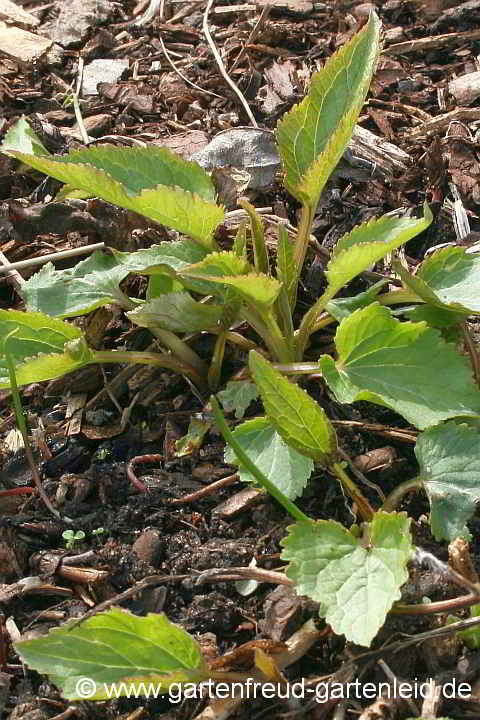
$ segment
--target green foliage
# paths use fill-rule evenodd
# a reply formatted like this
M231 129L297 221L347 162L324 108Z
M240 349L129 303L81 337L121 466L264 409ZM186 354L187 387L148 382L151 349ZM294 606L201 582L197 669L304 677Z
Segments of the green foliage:
M81 331L74 326L40 313L28 313L12 310L8 311L0 310L0 337L5 338L11 333L8 344L8 350L15 368L17 382L19 386L35 382L39 382L61 376L78 368L89 362L93 355L86 345ZM9 387L10 381L7 365L0 348L0 387Z
M227 387L216 395L220 400L226 412L235 412L235 416L237 420L242 419L248 406L258 397L258 390L256 385L249 381L231 381L227 383Z
M326 181L345 151L366 96L379 52L379 20L373 12L367 25L329 59L322 70L313 76L309 93L303 101L284 116L277 126L277 141L285 173L285 185L288 191L302 203L315 207Z
M257 352L251 351L249 357L250 370L260 393L269 420L285 442L302 454L326 465L336 454L337 449L335 432L323 409L303 390L285 378L266 360Z
M164 277L166 273L178 271L202 259L205 255L205 251L195 243L177 242L166 242L133 253L121 252L112 249L108 254L97 250L87 259L78 263L74 268L56 271L50 262L23 284L22 294L28 309L46 313L53 316L70 317L89 312L107 303L117 302L126 309L133 309L136 305L119 289L119 284L132 272L148 274Z
M436 539L451 541L460 536L469 538L470 534L465 523L471 518L480 499L480 431L475 427L470 427L466 424L459 424L451 421L442 425L430 428L420 435L417 441L415 452L420 468L420 476L430 501L431 507L430 521L432 532Z
M175 457L183 457L191 454L200 448L203 442L205 436L210 429L211 425L211 422L198 417L193 416L189 423L187 434L175 442Z
M269 480L277 486L286 497L293 500L303 493L314 466L312 460L299 453L284 441L267 418L256 418L247 421L240 425L233 431L233 435L244 451ZM225 462L239 465L239 473L241 481L255 483L255 479L237 460L233 449L227 448L225 455Z
M64 540L66 549L73 549L76 543L82 542L85 538L85 533L81 530L75 531L71 529L67 529L62 533L62 537Z
M467 315L480 313L480 255L472 253L467 253L465 248L459 247L448 247L438 251L423 261L415 275L411 275L398 263L395 268L405 285L426 302L444 310L456 311Z
M400 598L400 588L408 578L407 564L413 551L409 528L410 521L404 513L385 513L380 511L376 513L372 522L364 530L362 537L334 521L321 520L314 523L297 523L289 528L287 537L282 541L283 548L282 558L290 563L286 574L293 580L298 594L305 595L320 603L320 612L335 632L360 645L369 645L383 624L387 614L394 602Z
M338 356L337 362L325 355L320 358L320 365L326 381L339 402L346 403L365 400L389 407L402 415L418 428L423 429L453 417L476 417L480 412L480 391L475 385L466 359L459 355L453 346L445 343L438 331L427 327L425 323L403 323L393 318L390 310L375 303L367 308L356 311L339 325L335 339Z
M223 308L216 305L200 303L194 300L188 292L177 292L163 294L159 296L128 313L128 316L132 322L143 327L165 329L175 332L190 332L201 331L216 326L223 316Z
M56 156L32 154L26 150L18 151L17 146L27 146L28 136L22 141L19 137L20 131L17 125L14 129L14 139L8 133L2 146L3 152L20 160L34 168L87 193L143 215L157 222L171 227L190 236L206 248L212 248L213 231L224 218L224 209L214 203L214 187L208 175L196 163L185 161L179 156L164 148L153 146L146 148L122 148L105 145L78 151L72 151L68 155Z
M150 614L142 618L116 608L100 613L80 624L75 620L51 631L47 636L17 642L14 646L24 662L37 671L48 675L66 699L74 701L84 700L85 696L78 692L77 683L87 677L97 685L88 698L97 700L109 698L104 686L126 680L135 684L142 680L162 684L166 692L172 682L195 682L205 679L208 675L200 647L193 637L171 622L162 614Z

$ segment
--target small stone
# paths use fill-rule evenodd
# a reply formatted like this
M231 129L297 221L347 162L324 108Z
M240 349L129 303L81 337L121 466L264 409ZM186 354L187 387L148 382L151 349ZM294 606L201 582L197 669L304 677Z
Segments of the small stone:
M84 95L94 95L98 94L97 85L100 83L115 83L129 67L129 61L125 59L97 59L85 66L83 76L82 91Z
M57 0L56 5L59 11L58 18L42 26L42 30L54 41L66 48L72 48L80 45L91 29L107 21L113 11L112 4L107 0Z

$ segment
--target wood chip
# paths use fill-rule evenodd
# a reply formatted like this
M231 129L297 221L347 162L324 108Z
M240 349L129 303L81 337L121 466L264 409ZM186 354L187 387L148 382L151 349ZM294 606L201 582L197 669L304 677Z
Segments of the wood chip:
M15 27L7 27L5 23L1 23L0 28L0 52L20 64L30 66L37 61L50 49L53 44L52 40L37 35L22 29Z
M434 118L418 127L412 130L409 130L407 134L410 139L429 135L447 130L449 125L453 121L463 121L470 122L480 119L480 108L458 108L450 112Z
M32 15L14 3L9 0L0 0L0 19L10 24L21 25L28 27L36 27L40 22L38 18Z
M448 90L455 98L458 104L462 106L470 106L480 95L480 72L476 71L463 75L452 80L448 85Z
M407 54L413 52L423 52L434 49L440 48L451 43L460 44L466 41L472 41L480 38L480 30L476 29L472 31L450 33L423 38L392 44L384 49L385 55L398 55Z

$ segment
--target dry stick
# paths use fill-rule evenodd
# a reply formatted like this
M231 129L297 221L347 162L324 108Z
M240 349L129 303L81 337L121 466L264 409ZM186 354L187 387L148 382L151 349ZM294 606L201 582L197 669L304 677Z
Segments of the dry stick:
M258 125L248 104L245 98L240 90L227 73L221 57L214 43L209 30L208 23L208 14L213 4L214 0L208 0L206 8L203 17L203 22L202 26L204 34L217 63L221 74L231 89L235 92L247 114L253 127L257 128Z
M12 264L0 250L0 273L8 273L7 277L11 282L18 294L20 294L20 291L25 281L22 277L18 272L18 271L12 268Z
M28 267L45 263L51 261L60 260L80 255L87 254L96 250L104 248L105 244L102 242L77 248L51 253L46 255L12 263L9 263L7 259L0 252L0 260L5 264L0 267L0 274L21 269ZM20 275L22 285L25 282Z
M190 80L178 69L164 43L162 31L158 31L158 38L163 52L168 62L174 71L184 82L203 93L210 95L217 98L223 97L211 91L202 88ZM160 0L160 11L159 16L161 21L163 21L164 13L164 6L165 0Z
M79 98L81 91L83 79L84 61L81 55L78 60L78 66L77 85L76 90L73 95L73 101L74 111L82 140L87 147L91 140L86 130L80 108L79 102Z

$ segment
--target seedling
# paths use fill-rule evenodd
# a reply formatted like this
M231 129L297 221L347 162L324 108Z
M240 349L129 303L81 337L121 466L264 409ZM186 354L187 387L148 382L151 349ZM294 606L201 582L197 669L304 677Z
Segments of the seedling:
M80 543L85 539L85 535L84 531L80 530L75 531L71 529L67 529L62 533L62 537L64 540L66 549L70 550L74 548L75 544Z

